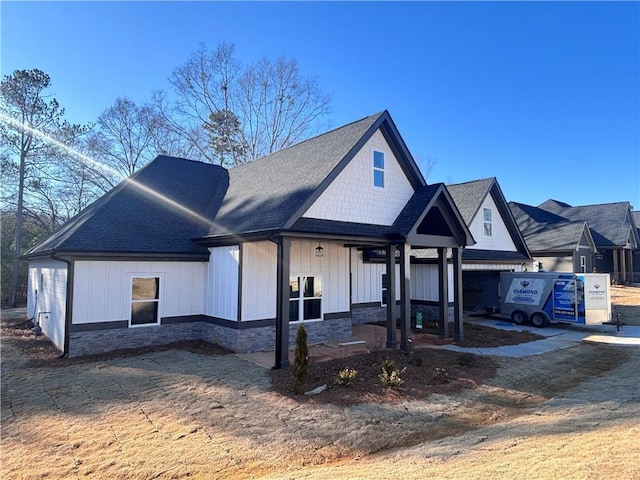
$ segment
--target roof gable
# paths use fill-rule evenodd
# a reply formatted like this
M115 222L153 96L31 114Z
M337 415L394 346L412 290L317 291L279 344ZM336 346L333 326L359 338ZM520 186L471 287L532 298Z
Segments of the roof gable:
M425 181L386 110L305 141L244 165L229 170L229 188L216 217L216 222L204 236L208 238L278 230L291 228L311 205L332 182L376 131L380 130L398 158L404 171L414 188L424 185Z

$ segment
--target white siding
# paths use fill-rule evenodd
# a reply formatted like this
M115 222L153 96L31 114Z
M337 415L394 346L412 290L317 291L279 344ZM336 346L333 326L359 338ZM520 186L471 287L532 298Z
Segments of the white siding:
M67 281L67 265L63 262L56 261L49 259L29 260L27 311L28 317L40 322L43 332L59 350L64 350L64 338L66 307Z
M210 248L210 256L208 272L207 307L205 313L212 316L225 319L237 321L238 317L238 300L239 266L240 250L238 245Z
M422 264L413 264L410 269L411 275L411 300L439 301L438 265ZM453 284L453 266L448 264L448 301L452 303L454 299Z
M277 245L271 241L247 243L242 245L242 309L241 314L242 320L254 320L275 318L276 314L277 280Z
M307 241L299 241L293 240L291 247L290 272L291 276L321 275L323 292L322 301L322 309L324 314L328 313L345 312L350 310L349 295L349 249L344 247L340 244L322 242L323 256L318 258L314 253L319 242Z
M404 173L381 132L377 131L337 177L320 196L303 216L313 218L385 225L392 225L394 221L414 192L412 187ZM373 186L373 150L384 152L384 189L377 188Z
M469 228L477 244L466 248L473 249L508 251L518 251L514 243L503 219L491 195L487 195L483 204L479 209ZM491 208L492 216L492 235L489 237L484 235L484 208Z
M352 283L352 303L356 304L361 303L369 303L376 302L381 303L382 299L382 275L386 273L386 263L364 263L363 258L363 252L352 247L351 261ZM400 267L398 263L396 266L396 300L400 300Z
M523 271L523 263L513 264L470 264L462 263L462 271L513 271L518 272ZM524 265L527 269L531 269L531 262L527 261Z
M544 271L551 272L573 272L574 268L572 256L567 256L557 257L545 256L543 257L534 257L534 262L541 262Z
M203 313L204 305L205 262L143 262L107 261L76 261L74 265L73 324L129 320L131 296L131 278L135 276L156 276L160 278L159 314L161 317L197 314Z

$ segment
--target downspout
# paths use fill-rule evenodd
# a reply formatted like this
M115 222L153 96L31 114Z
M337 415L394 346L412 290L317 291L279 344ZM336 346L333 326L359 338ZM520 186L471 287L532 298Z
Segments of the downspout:
M64 338L63 351L59 358L68 358L69 354L70 332L72 317L73 293L74 265L73 261L61 257L57 257L55 251L50 256L51 259L65 263L67 266L67 282L65 306L65 325Z

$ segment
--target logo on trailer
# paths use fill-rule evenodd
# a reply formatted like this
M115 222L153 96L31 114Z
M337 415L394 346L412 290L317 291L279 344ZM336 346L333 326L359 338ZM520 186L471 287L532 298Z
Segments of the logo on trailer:
M524 288L526 288L530 283L528 281L524 280L523 279L520 283L520 285Z
M594 287L596 290L600 289L600 285L596 283L594 286Z

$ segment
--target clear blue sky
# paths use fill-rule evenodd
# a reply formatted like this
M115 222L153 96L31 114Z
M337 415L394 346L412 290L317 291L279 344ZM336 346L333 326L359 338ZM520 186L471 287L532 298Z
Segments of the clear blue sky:
M496 175L508 200L537 205L550 197L575 205L627 200L640 211L640 2L578 2L556 3L485 2L227 3L201 2L4 2L0 3L2 76L17 69L38 68L50 74L55 94L72 122L91 122L120 95L144 102L154 89L168 89L167 76L204 42L212 48L220 41L235 43L239 58L247 62L281 55L297 58L303 74L316 76L322 88L332 95L331 125L339 126L384 109L389 110L414 157L420 161L437 161L429 182L457 183Z

